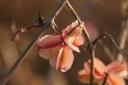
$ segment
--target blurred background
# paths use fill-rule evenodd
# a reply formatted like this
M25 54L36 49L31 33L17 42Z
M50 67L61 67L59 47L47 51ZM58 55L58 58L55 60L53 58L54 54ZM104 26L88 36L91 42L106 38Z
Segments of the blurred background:
M6 33L14 31L22 28L23 27L27 27L34 24L35 22L33 18L34 17L38 15L38 11L40 11L42 16L44 16L45 19L55 11L56 7L60 4L61 0L0 0L0 79L3 77L15 61L18 56L31 41L35 35L39 30L38 28L33 29L27 32L22 34L19 36L19 40L12 42L9 35L6 35ZM57 71L49 66L49 64L48 60L43 59L39 57L36 46L34 46L24 60L17 68L9 80L6 85L85 85L81 83L80 83L78 79L78 71L83 68L83 63L88 59L90 55L84 51L81 52L81 54L75 53L75 60L72 67L68 72L64 73ZM128 7L127 2L127 0L69 0L69 1L77 12L80 17L84 22L85 20L85 25L90 35L93 39L97 37L100 33L106 32L112 35L118 44L120 44L120 40L123 30L127 28L126 26L125 28L126 23L126 19L125 19L127 16L125 8ZM107 50L103 51L102 45L99 45L96 50L96 55L103 60L106 64L108 63L117 56L118 52L110 42L106 40L103 45L106 45L111 53L105 53L109 51ZM75 20L75 19L67 7L64 7L64 8L57 18L56 22L59 27L59 31ZM127 45L127 41L125 41L126 43L124 47L127 53L128 46ZM51 33L51 29L46 32ZM110 54L109 56L108 58L108 54Z

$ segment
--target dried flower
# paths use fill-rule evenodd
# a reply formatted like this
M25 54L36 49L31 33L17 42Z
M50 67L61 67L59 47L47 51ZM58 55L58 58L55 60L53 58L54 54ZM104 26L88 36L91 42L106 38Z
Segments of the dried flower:
M119 61L115 61L106 66L105 66L103 62L97 58L95 58L94 61L94 71L93 69L94 82L100 84L102 83L106 75L104 74L107 73L108 75L106 84L107 82L107 85L126 85L124 79L128 74L127 63ZM88 60L88 62L85 62L84 67L84 69L78 72L80 73L78 73L80 81L84 83L89 83L90 73L90 62L92 61Z
M51 66L57 69L58 70L62 70L60 71L65 72L70 69L73 63L74 57L73 53L71 52L73 51L80 52L79 48L77 47L83 44L84 43L84 39L82 35L82 28L83 24L82 22L79 26L78 21L76 21L74 22L70 25L65 28L62 32L62 34L58 35L46 35L42 37L39 38L37 42L37 47L38 45L39 51L38 49L39 54L42 58L49 59Z

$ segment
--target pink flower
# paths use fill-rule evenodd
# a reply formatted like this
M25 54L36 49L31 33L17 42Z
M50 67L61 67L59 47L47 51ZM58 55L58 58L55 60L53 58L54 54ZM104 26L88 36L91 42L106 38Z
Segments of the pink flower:
M41 57L47 59L49 59L50 63L50 65L58 70L62 70L60 71L65 72L70 69L73 63L74 57L73 53L71 52L73 51L80 52L79 48L77 47L83 44L84 43L84 39L82 35L82 27L80 27L84 24L83 23L79 25L78 22L78 21L73 22L71 25L70 25L65 28L62 32L62 34L58 35L46 35L42 37L41 37L37 40L38 52Z
M106 75L104 74L107 73L108 73L107 82L106 81L107 85L126 85L124 79L128 74L127 63L118 61L115 61L106 66L105 66L103 62L97 58L95 58L94 61L94 70L93 74L94 78L94 82L100 84L102 83ZM80 73L78 73L80 81L84 83L89 83L90 75L90 60L87 60L89 61L84 64L84 69L78 72Z

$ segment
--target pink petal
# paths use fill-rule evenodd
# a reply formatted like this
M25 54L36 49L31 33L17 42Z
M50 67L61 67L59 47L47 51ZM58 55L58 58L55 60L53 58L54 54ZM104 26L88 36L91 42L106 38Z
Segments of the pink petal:
M59 46L55 46L57 47L46 49L39 49L38 52L39 56L45 59L56 58L59 52L60 47Z
M69 47L65 46L67 47L64 47L61 49L59 54L57 58L57 67L56 65L57 69L59 69L63 72L65 72L70 69L73 63L74 57L72 51Z
M107 81L109 85L126 85L125 81L123 81L125 80L117 76L110 74Z
M37 45L40 49L41 48L45 49L54 47L60 44L61 44L61 38L60 40L61 35L46 35L42 37L37 40Z
M107 70L109 73L113 73L118 75L121 76L121 75L125 77L128 75L128 70L127 72L128 66L127 68L127 63L119 61L115 61L113 62L107 66ZM123 73L124 73L124 74L123 75Z

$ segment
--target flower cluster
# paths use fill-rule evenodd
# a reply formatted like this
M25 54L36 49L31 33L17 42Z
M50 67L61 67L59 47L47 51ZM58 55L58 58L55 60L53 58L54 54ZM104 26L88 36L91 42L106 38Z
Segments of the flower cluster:
M119 61L115 61L111 63L106 66L100 59L96 58L94 60L94 67L93 72L94 82L100 84L98 85L102 85L101 84L105 78L106 74L105 76L106 72L108 75L106 83L108 85L126 85L124 80L128 75L128 70L127 68L128 64L124 62ZM89 61L85 62L84 67L84 69L83 69L78 73L80 81L84 83L89 83L90 75L90 62L92 61L88 60Z
M74 59L73 51L80 53L79 46L80 46L84 44L84 40L86 42L84 39L82 32L84 24L83 22L79 24L77 20L72 23L73 24L68 25L65 29L63 29L61 34L51 35L47 35L39 37L37 41L38 53L42 58L50 60L49 61L51 66L55 68L57 69L55 70L59 70L63 72L64 72L68 71L71 67L73 63ZM100 59L96 58L94 58L94 63L93 72L94 82L99 84L100 85L107 77L106 82L106 84L109 85L126 85L124 80L128 74L127 63L118 61L115 61L106 66ZM91 64L91 60L88 60L84 65L84 69L83 69L78 73L80 81L84 83L89 83L91 70L90 71ZM95 38L91 38L93 42L94 39ZM90 32L89 33L90 35Z

